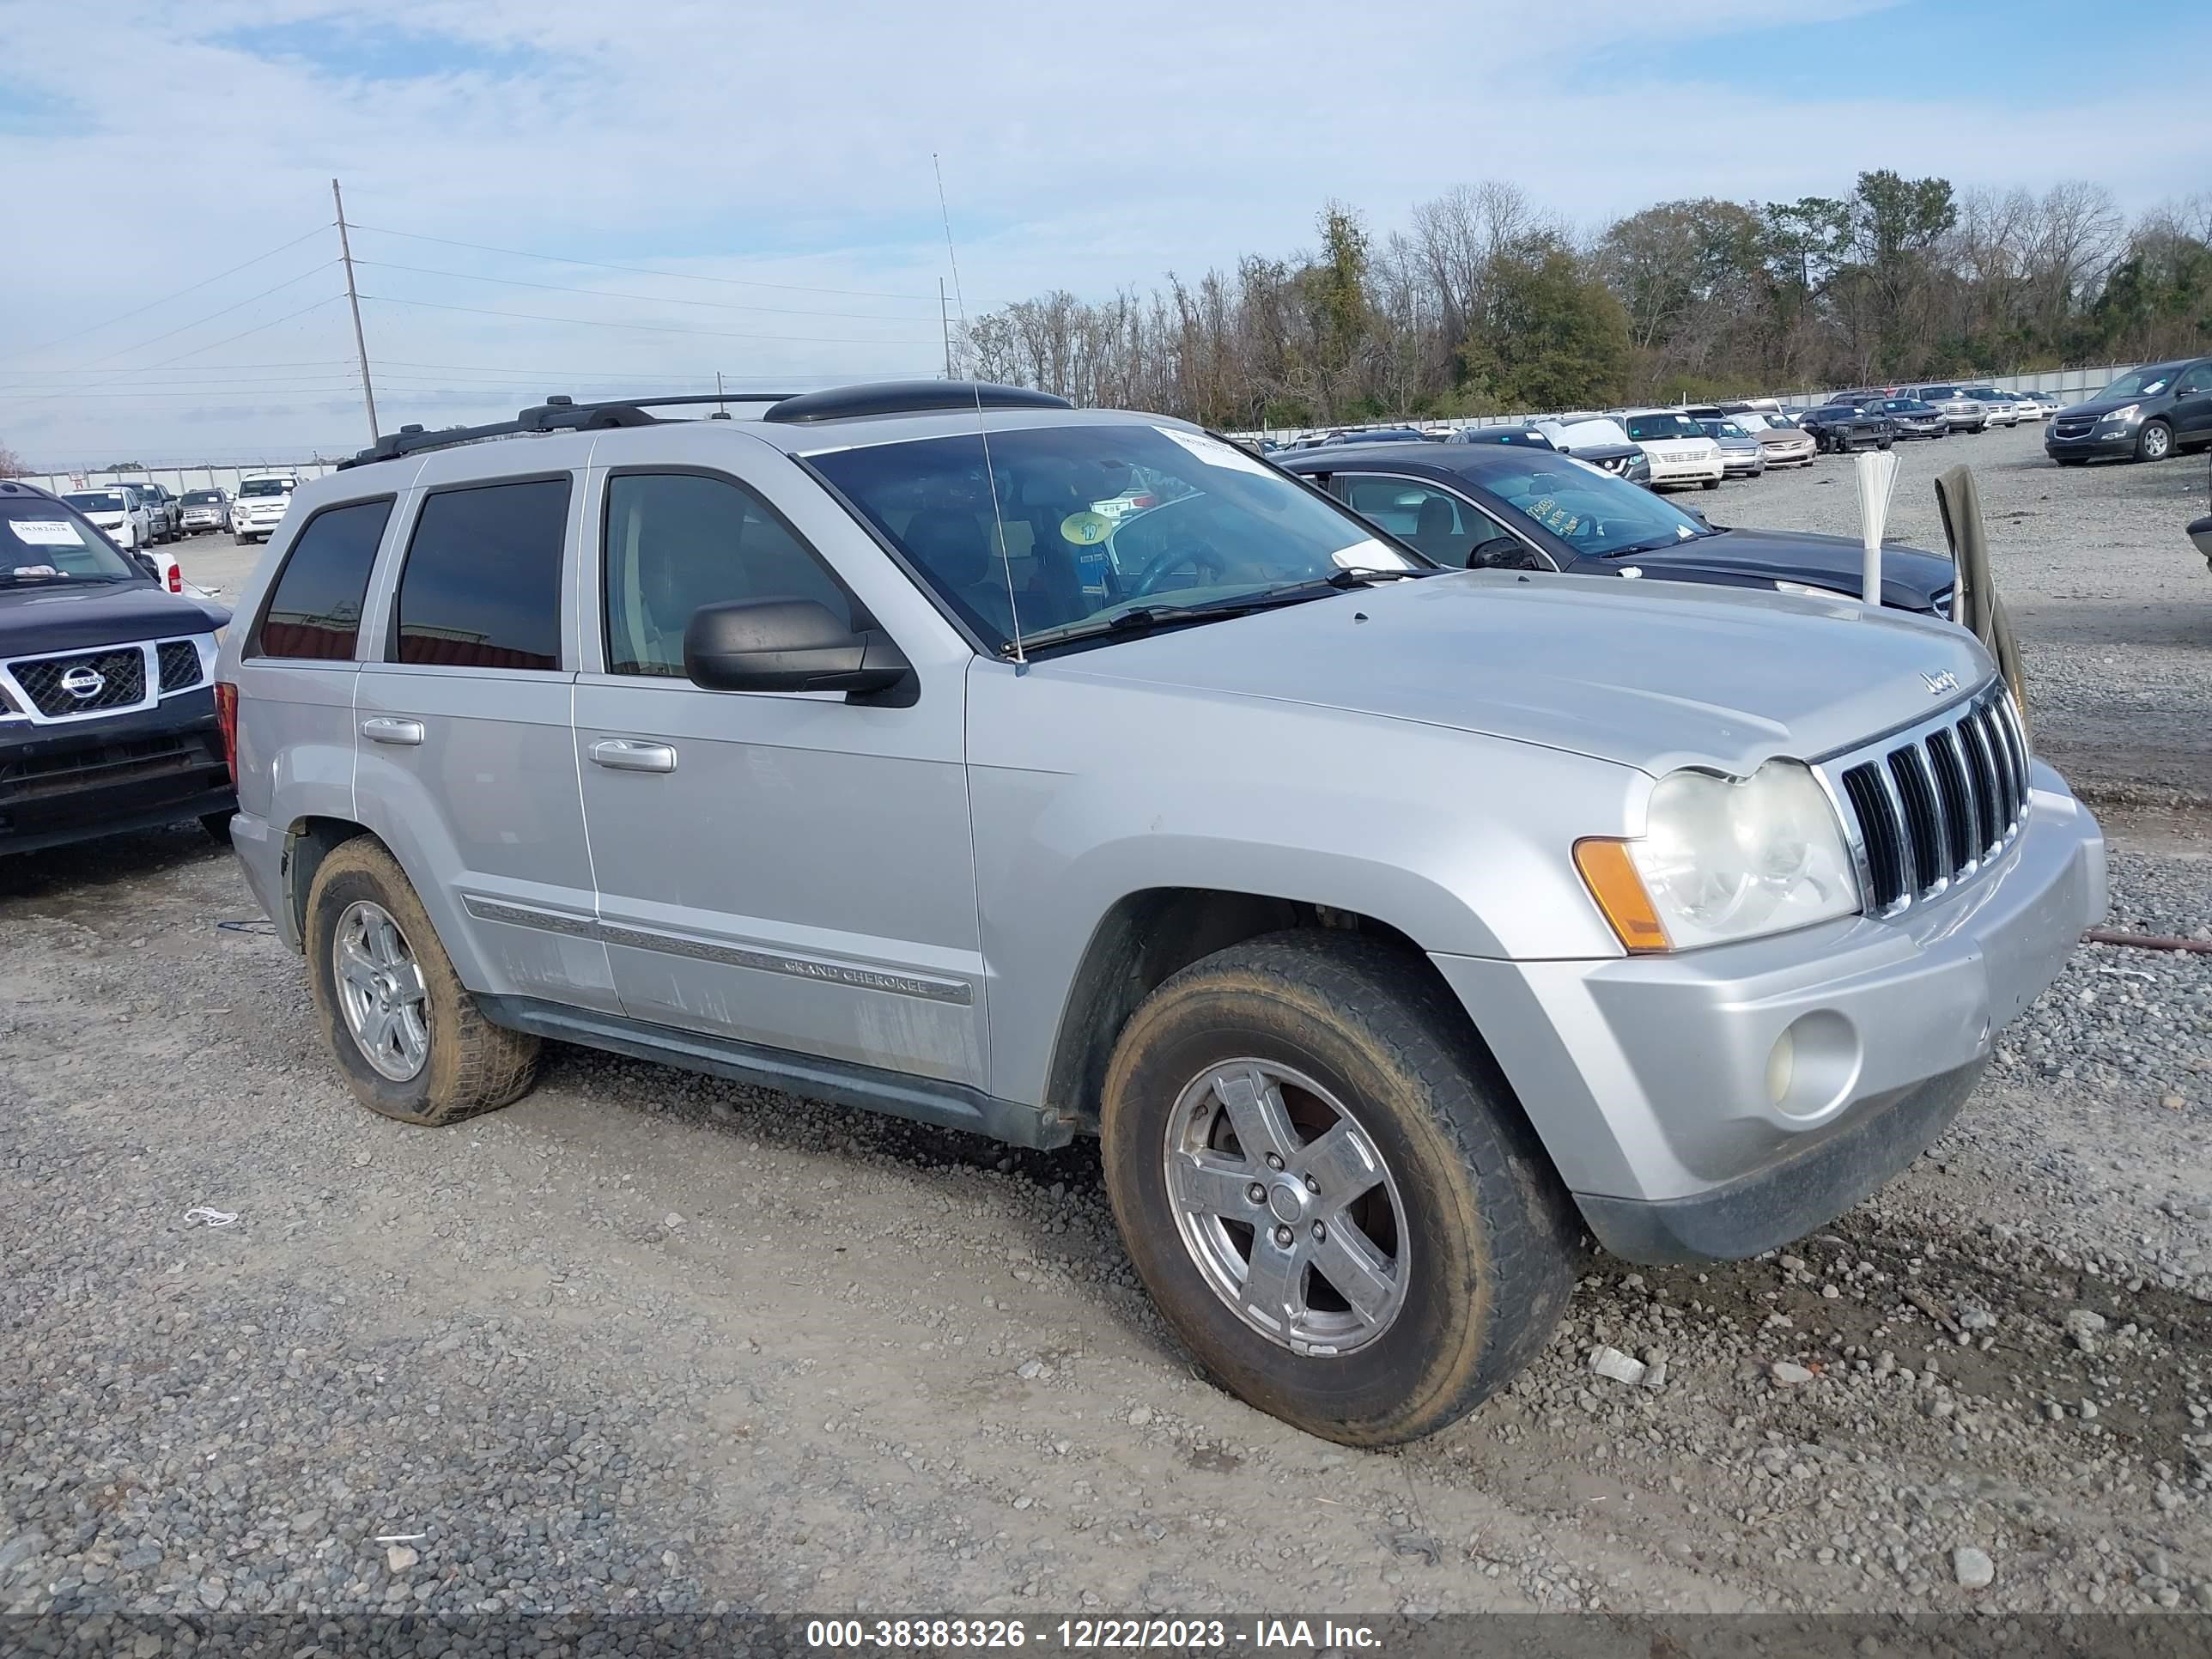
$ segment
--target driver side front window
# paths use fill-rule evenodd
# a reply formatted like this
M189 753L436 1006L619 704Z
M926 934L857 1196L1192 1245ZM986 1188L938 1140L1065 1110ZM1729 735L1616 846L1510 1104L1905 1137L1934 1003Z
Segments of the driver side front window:
M1480 544L1510 534L1504 526L1469 501L1442 488L1401 477L1346 474L1340 478L1345 501L1364 519L1448 568L1467 568L1472 550Z

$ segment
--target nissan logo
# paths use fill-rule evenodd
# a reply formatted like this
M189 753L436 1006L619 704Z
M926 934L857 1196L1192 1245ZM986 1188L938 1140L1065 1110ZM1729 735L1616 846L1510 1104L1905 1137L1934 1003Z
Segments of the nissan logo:
M105 676L88 665L80 665L67 671L59 678L59 687L81 702L95 697L105 687L106 683Z

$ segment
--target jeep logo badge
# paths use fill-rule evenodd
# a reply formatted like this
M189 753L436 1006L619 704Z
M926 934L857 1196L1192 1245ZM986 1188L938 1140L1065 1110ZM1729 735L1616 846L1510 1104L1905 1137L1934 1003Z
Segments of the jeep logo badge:
M1954 673L1946 671L1934 674L1922 672L1921 677L1931 696L1941 696L1958 689L1959 683Z
M59 687L80 701L88 700L96 696L103 690L106 683L105 677L97 671L87 665L80 665L67 671L59 678Z

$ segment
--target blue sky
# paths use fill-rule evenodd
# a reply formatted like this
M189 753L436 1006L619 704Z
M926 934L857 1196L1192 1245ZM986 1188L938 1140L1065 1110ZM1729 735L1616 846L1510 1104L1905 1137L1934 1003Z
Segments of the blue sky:
M1334 0L1192 7L1186 0L1119 0L1112 9L1008 0L826 0L775 4L696 0L415 0L391 21L326 0L112 0L81 6L0 0L11 66L0 100L14 197L68 210L71 234L16 244L0 276L0 441L37 462L254 458L353 447L363 440L328 186L343 176L385 423L486 419L553 391L681 390L935 373L941 361L937 284L948 275L932 155L940 157L969 311L1061 285L1091 297L1308 245L1316 208L1332 197L1359 207L1378 235L1405 228L1414 205L1458 185L1502 177L1581 231L1658 199L1708 193L1743 200L1845 194L1862 167L1944 174L1963 191L2097 182L2130 213L2212 185L2212 125L2197 88L2212 49L2212 7L2169 8L2152 27L2122 8L1984 0L1451 0L1360 14ZM87 73L126 38L158 76ZM2179 104L2154 144L2098 141ZM104 206L128 193L150 210L133 223ZM2151 38L2175 89L2146 79Z

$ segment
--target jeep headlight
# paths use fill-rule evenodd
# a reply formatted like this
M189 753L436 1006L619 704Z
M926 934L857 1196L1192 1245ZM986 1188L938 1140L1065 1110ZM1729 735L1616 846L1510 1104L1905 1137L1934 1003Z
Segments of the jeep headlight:
M1743 781L1686 769L1659 780L1650 798L1646 835L1633 840L1584 840L1574 849L1577 867L1622 943L1632 953L1682 950L1783 932L1857 912L1863 906L1850 856L1835 810L1812 771L1801 763L1775 759Z

